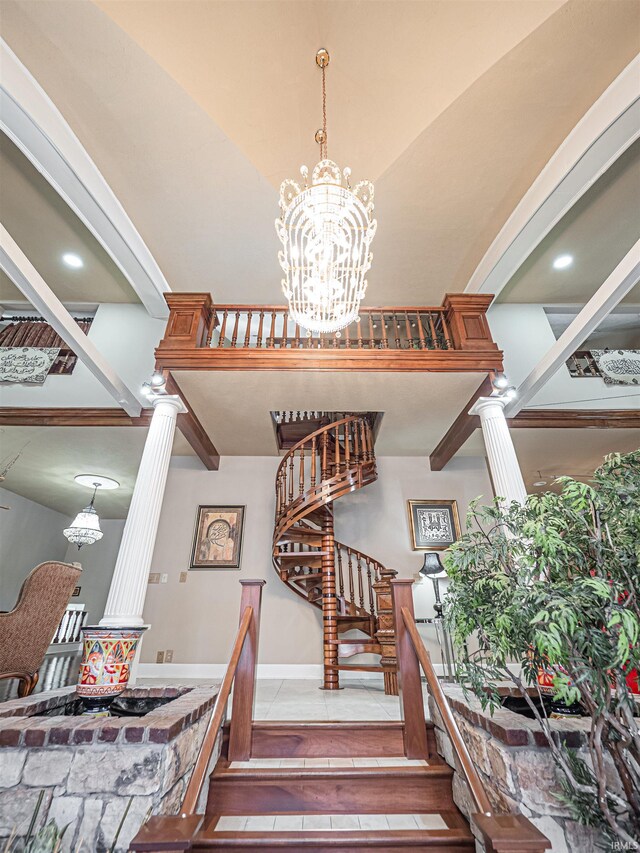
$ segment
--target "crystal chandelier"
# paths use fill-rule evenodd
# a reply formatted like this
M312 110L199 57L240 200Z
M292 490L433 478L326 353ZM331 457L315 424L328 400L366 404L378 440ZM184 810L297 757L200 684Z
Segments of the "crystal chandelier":
M94 502L97 490L100 486L96 483L90 504L77 514L70 527L63 530L63 535L72 543L77 545L79 550L84 545L90 545L100 540L103 536L99 523L99 517L94 507Z
M367 286L365 276L371 265L370 245L376 232L377 222L372 218L374 189L369 181L361 181L352 189L350 182L351 169L342 170L327 155L326 88L326 68L329 62L329 54L324 48L316 54L316 61L322 72L323 127L316 132L315 138L320 147L320 160L312 171L310 185L308 168L304 166L300 169L304 182L304 189L293 179L284 180L280 189L281 216L276 221L276 229L283 246L278 257L285 276L281 283L289 305L289 313L293 322L306 329L309 337L314 333L334 333L340 338L340 331L358 318L359 307Z

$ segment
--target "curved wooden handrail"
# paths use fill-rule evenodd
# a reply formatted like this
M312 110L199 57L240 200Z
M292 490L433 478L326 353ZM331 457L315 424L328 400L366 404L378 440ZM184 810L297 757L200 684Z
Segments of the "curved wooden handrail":
M181 805L180 811L181 817L186 818L194 814L197 805L219 731L222 724L228 699L241 655L254 612L253 607L247 606L244 610L234 644L230 660L210 717L201 748Z
M432 664L430 655L425 646L415 624L415 617L407 607L401 607L401 613L403 621L421 666L425 674L428 686L440 713L446 729L458 757L466 780L478 811L488 816L492 816L492 808L474 764L450 708Z
M285 465L289 463L291 456L295 456L295 453L306 445L311 443L314 438L338 428L344 424L365 419L365 415L352 415L336 421L332 422L321 427L314 431L287 450L280 463L276 472L276 479Z

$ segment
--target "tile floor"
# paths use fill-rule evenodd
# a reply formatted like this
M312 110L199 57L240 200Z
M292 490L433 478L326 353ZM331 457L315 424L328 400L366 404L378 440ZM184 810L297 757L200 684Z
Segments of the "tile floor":
M336 831L343 830L430 830L447 829L447 824L439 814L383 814L349 815L284 815L222 816L216 825L214 831L253 831L260 832L269 831L332 830Z

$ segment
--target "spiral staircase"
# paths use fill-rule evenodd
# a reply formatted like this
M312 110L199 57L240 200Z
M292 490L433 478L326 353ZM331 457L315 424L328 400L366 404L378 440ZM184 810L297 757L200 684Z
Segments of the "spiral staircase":
M390 580L397 574L367 554L335 540L333 503L343 496L373 483L377 478L372 421L367 415L354 414L329 422L311 432L287 451L280 463L276 477L276 507L273 543L273 562L280 579L297 594L322 611L323 633L324 688L339 689L339 671L379 671L384 674L385 692L397 695L395 647L390 595ZM346 659L364 654L379 656L379 663L344 663Z

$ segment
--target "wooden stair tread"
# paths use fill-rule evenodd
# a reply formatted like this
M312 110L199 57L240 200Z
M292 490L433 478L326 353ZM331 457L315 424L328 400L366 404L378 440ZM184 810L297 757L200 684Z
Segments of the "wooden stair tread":
M472 834L461 829L417 830L306 830L290 832L273 830L266 832L238 831L234 832L216 831L215 827L202 830L194 840L194 849L226 849L247 850L264 849L333 851L337 853L353 850L368 851L382 851L390 853L412 848L450 853L460 853L475 849L475 841Z
M401 778L405 780L419 777L432 780L451 779L454 771L444 762L433 762L425 765L408 765L365 767L341 767L267 768L261 767L251 768L231 769L223 763L218 763L210 775L211 782L226 779L232 780L237 783L244 781L282 781L311 780L316 781L324 779L346 781L380 778Z

